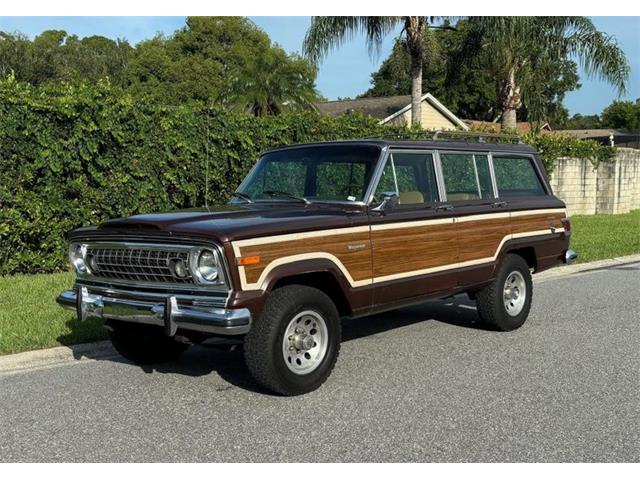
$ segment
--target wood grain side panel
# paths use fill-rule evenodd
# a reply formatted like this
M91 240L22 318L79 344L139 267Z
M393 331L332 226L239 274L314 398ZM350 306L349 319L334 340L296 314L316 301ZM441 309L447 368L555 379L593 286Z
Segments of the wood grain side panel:
M338 258L355 281L370 279L372 275L371 264L371 248L368 231L359 233L340 234L258 245L240 247L240 253L242 257L260 256L260 264L245 266L245 272L247 283L256 283L260 276L270 263L279 258L316 252L325 252ZM349 250L349 245L358 245L358 250Z
M432 268L450 264L454 264L458 261L455 240L456 231L453 223L425 226L380 230L371 232L374 255L374 277L380 277L424 269Z
M561 213L552 213L548 214L540 214L530 215L512 216L511 221L511 232L514 234L548 229L552 226L556 228L563 228L561 220L565 215Z
M458 238L461 239L458 246L459 250L459 261L462 262L493 257L497 250L503 239L510 234L510 219L506 217L499 219L460 222L456 224Z

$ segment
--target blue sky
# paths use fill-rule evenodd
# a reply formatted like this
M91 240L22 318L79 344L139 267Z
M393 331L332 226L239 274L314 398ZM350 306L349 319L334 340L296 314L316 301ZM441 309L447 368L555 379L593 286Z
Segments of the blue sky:
M47 29L62 29L82 37L97 34L113 38L125 38L134 44L159 32L169 34L184 25L184 17L0 17L0 31L19 31L32 37ZM329 99L354 96L364 92L369 86L371 73L376 70L390 51L394 41L391 34L385 41L379 56L371 58L363 39L358 37L344 44L340 49L336 50L321 64L317 81L318 90ZM634 100L640 97L640 17L593 17L597 28L616 37L627 55L632 71L627 93L624 98ZM593 79L588 79L581 70L582 88L567 95L565 102L571 113L597 114L617 97L616 91L606 83ZM300 51L303 38L310 21L310 17L251 17L268 35L289 52Z

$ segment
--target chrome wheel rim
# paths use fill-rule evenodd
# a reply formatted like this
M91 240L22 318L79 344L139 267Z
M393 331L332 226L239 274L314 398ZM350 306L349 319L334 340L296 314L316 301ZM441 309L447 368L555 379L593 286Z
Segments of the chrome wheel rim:
M522 274L518 271L513 271L506 278L503 291L503 299L506 312L511 316L516 316L521 312L524 307L527 292L525 280Z
M284 361L289 370L298 375L306 375L317 369L326 355L328 344L328 330L324 319L318 312L307 310L296 315L290 322L285 330L282 346Z

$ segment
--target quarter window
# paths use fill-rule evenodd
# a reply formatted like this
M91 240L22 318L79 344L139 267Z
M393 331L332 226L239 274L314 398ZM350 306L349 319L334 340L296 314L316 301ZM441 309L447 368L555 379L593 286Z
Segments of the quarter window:
M466 201L493 198L493 194L488 159L487 155L467 154L446 154L441 154L441 161L443 178L448 201Z
M522 157L506 157L502 156L498 157L493 156L494 169L499 197L532 196L545 195L546 193L530 159Z

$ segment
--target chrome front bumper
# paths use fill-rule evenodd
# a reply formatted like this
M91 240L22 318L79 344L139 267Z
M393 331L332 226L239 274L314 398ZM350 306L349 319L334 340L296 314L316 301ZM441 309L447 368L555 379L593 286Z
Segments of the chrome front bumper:
M186 305L179 305L175 296L168 296L163 304L150 301L125 299L89 293L87 287L80 287L76 290L68 290L61 293L56 302L66 309L75 310L80 321L90 318L109 319L160 326L163 326L167 335L174 336L178 328L206 333L228 335L242 335L248 333L251 323L251 315L248 309L232 309Z

